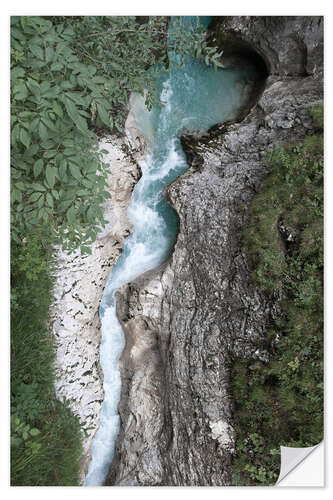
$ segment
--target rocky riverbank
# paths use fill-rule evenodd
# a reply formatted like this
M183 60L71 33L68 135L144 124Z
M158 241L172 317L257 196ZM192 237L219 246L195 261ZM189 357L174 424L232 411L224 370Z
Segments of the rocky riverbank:
M314 126L308 109L322 103L323 39L323 19L319 17L246 17L215 18L212 35L226 53L252 56L267 72L268 76L263 91L247 116L237 123L216 127L201 137L183 137L183 144L190 166L189 170L165 190L165 196L179 214L180 224L178 239L171 259L157 270L148 272L120 290L117 297L118 315L126 334L126 347L121 359L122 393L119 407L121 422L115 456L106 484L125 485L231 485L231 462L235 439L232 418L233 402L230 396L230 366L235 356L251 356L255 359L266 359L267 353L256 346L265 333L267 323L275 311L275 305L269 303L253 288L250 278L250 262L242 247L241 234L248 221L248 206L268 171L264 159L266 151L274 146L302 138Z
M92 255L82 256L79 251L69 255L58 250L55 278L54 299L50 314L51 330L54 340L56 352L55 370L56 374L56 395L61 400L67 400L69 406L83 424L84 440L84 457L81 469L81 480L83 480L89 463L91 441L98 427L100 406L103 400L103 376L99 364L100 322L98 311L100 301L107 278L123 249L124 239L131 231L131 226L127 217L127 210L132 191L141 174L134 156L140 154L140 148L133 149L127 139L110 136L100 140L100 148L108 151L103 160L110 165L110 175L108 181L108 188L111 198L105 206L104 218L109 222L92 247Z

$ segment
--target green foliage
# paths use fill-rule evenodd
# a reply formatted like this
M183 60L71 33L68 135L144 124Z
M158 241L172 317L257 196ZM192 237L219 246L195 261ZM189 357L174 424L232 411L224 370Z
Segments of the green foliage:
M244 234L244 243L250 252L254 264L253 279L256 287L273 300L280 299L281 316L271 320L263 346L270 354L270 361L266 363L250 360L239 360L234 363L232 373L237 441L236 454L233 464L234 484L274 484L279 474L279 449L281 445L299 447L312 446L322 440L323 426L323 195L323 138L320 132L322 109L312 110L317 134L308 136L298 144L274 150L267 155L267 161L271 168L271 172L264 182L261 191L253 200L250 210L250 222Z
M24 273L27 281L32 282L38 280L40 277L42 275L50 270L49 263L44 259L45 253L45 249L42 245L42 240L39 235L31 235L27 242L26 240L17 259L15 263L17 267L18 271ZM44 244L49 243L49 239L46 235Z
M293 287L294 280L298 280L301 272L304 280L304 272L314 277L311 265L316 265L319 270L323 265L322 242L323 190L322 180L323 176L323 163L322 158L323 140L322 135L314 135L306 138L302 143L285 149L281 148L273 150L267 157L267 162L272 168L272 172L263 183L261 194L255 197L251 206L251 219L244 236L244 242L252 255L255 266L254 279L258 287L271 291L281 290L288 284ZM284 238L283 230L289 233L289 241ZM310 254L305 258L306 253ZM313 263L314 258L317 264Z
M51 297L52 281L52 260L42 244L42 239L46 248L51 246L50 236L45 231L41 236L27 235L23 245L12 242L12 265L11 274L12 296L11 323L11 485L49 485L74 485L78 483L78 465L82 454L80 426L78 420L65 405L55 399L53 364L54 352L51 338L48 329L48 314Z
M311 109L311 114L313 119L314 127L319 131L323 131L324 123L324 108L322 104Z
M219 52L217 47L213 47L209 46L205 38L205 30L200 23L199 17L196 24L188 24L184 25L184 21L182 16L174 18L172 26L169 30L168 49L178 56L178 60L177 63L173 60L175 59L164 61L168 64L182 64L186 56L202 58L207 66L212 65L215 70L223 66L219 60L223 52Z
M105 117L110 107L108 101L109 93L106 87L106 79L98 76L94 65L83 65L71 47L75 31L64 24L53 25L49 20L36 17L13 17L11 28L11 186L11 217L12 237L17 241L28 232L48 226L68 251L82 244L87 245L95 240L97 232L104 223L101 205L109 196L106 190L107 167L102 162L102 153L97 151L96 135L89 130L87 119L92 105L98 106L99 114Z
M155 93L157 71L146 71L153 65L162 70L170 66L167 50L167 17L151 17L148 22L140 23L132 16L25 17L11 18L11 219L12 237L18 242L29 231L48 226L65 250L72 250L80 246L83 253L87 253L99 230L105 226L102 204L110 196L106 190L108 169L103 162L103 153L98 151L96 131L102 128L112 131L114 127L121 132L130 92L146 93L146 103L150 108L157 100ZM216 65L216 49L207 47L202 28L186 29L175 23L173 48L182 54L195 52L204 56L209 65L211 61ZM195 50L191 47L195 40Z

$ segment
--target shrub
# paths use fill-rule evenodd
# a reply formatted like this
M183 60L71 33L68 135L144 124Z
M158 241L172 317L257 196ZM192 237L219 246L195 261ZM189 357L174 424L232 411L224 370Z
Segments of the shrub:
M281 316L271 321L263 344L270 354L270 361L264 365L249 359L238 360L234 363L232 377L232 388L235 405L234 413L237 439L236 454L233 462L234 484L274 484L279 474L279 449L281 445L298 447L313 446L322 440L323 430L323 239L323 148L322 123L323 111L321 107L311 111L317 133L308 136L301 142L271 151L266 159L272 170L263 183L262 190L254 199L250 208L250 222L244 234L244 244L253 261L253 283L272 300L280 296ZM259 435L260 439L253 440L253 435ZM277 332L280 340L276 342Z
M34 235L27 235L23 245L12 242L11 280L12 290L11 331L11 485L36 486L77 485L78 481L79 462L82 452L82 441L79 421L66 406L55 398L53 362L54 356L53 344L48 328L48 316L52 287L52 258L38 237ZM51 246L48 234L43 235L45 246Z

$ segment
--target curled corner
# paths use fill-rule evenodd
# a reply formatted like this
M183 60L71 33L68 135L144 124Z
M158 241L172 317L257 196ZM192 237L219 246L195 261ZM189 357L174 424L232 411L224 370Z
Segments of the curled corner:
M315 446L303 448L297 448L281 446L280 448L281 452L281 459L280 474L275 486L323 486L324 468L324 463L323 456L324 450L323 441ZM317 471L312 469L313 475L313 483L309 484L296 484L291 477L284 481L287 476L293 471L312 454L312 452L319 448L320 455L316 456L316 461L313 465L321 469ZM301 479L297 477L296 483L301 482Z

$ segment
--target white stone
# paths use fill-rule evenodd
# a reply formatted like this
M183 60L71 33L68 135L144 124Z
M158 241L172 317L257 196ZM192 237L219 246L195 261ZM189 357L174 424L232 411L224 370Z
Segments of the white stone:
M213 439L217 440L222 447L230 451L234 450L235 442L235 432L233 428L229 423L221 419L216 421L210 421L209 424L212 432L211 434Z

